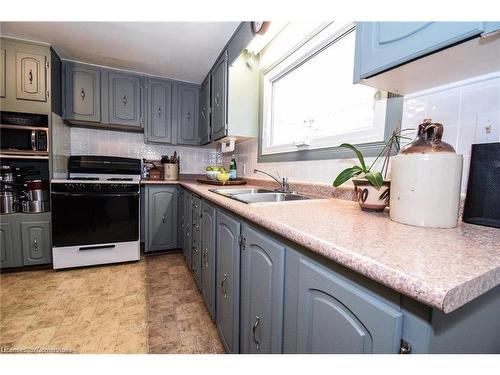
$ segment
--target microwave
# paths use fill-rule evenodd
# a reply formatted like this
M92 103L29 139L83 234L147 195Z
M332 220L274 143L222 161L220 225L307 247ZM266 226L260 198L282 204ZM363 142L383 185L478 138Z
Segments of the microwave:
M2 156L23 157L48 157L49 153L48 132L48 119L46 115L23 114L19 113L1 112L0 127L0 153Z

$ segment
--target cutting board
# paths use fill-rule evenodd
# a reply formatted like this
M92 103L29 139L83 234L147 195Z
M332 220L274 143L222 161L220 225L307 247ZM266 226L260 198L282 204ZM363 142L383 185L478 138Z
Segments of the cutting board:
M215 185L219 186L236 185L243 185L247 183L247 181L242 179L230 180L223 182L225 181L217 181L205 179L197 179L197 182L204 184Z

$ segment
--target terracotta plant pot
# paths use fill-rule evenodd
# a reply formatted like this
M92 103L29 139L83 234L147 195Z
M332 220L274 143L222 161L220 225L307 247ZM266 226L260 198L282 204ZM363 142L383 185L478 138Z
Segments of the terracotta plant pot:
M378 189L371 185L369 181L365 179L352 179L355 187L355 196L362 210L366 211L379 212L383 211L389 203L390 189L390 181L384 181L383 186Z

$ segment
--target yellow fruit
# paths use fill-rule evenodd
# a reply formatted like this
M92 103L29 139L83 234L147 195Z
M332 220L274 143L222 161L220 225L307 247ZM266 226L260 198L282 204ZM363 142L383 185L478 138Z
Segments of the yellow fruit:
M230 175L228 174L230 173L218 173L216 176L217 180L220 181L224 182L229 180Z

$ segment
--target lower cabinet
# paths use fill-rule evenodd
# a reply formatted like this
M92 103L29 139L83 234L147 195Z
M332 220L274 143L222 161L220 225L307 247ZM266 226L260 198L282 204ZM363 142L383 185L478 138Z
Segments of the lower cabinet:
M201 207L201 287L202 295L209 313L212 319L215 320L216 308L215 300L216 294L216 238L216 211L215 207L202 200Z
M178 195L176 186L170 186L166 185L158 186L147 185L145 191L146 195L145 204L146 208L145 221L145 252L160 250L166 250L178 248L177 237L177 221L178 217L177 210Z
M243 241L241 255L241 319L240 323L241 339L241 353L252 353L275 354L282 353L283 327L283 301L285 269L285 255L286 249L284 245L271 237L244 224L243 235Z
M399 353L402 334L403 315L398 306L394 306L330 269L291 249L287 249L286 268L284 345L284 353L347 353Z
M1 253L0 268L13 268L25 266L49 264L52 260L52 253L50 233L50 213L30 214L16 213L14 214L2 215L0 225L0 248Z
M192 193L186 190L184 192L184 221L183 244L183 251L186 262L191 269L192 257L192 243L191 239L192 231Z
M239 328L240 284L240 252L239 245L241 226L239 221L225 213L218 211L217 216L217 229L216 233L217 239L216 256L217 260L216 271L216 304L217 308L216 319L217 328L222 341L227 353L239 353Z
M21 230L23 261L23 265L33 265L50 263L51 259L50 230L50 221L22 221L20 224Z

